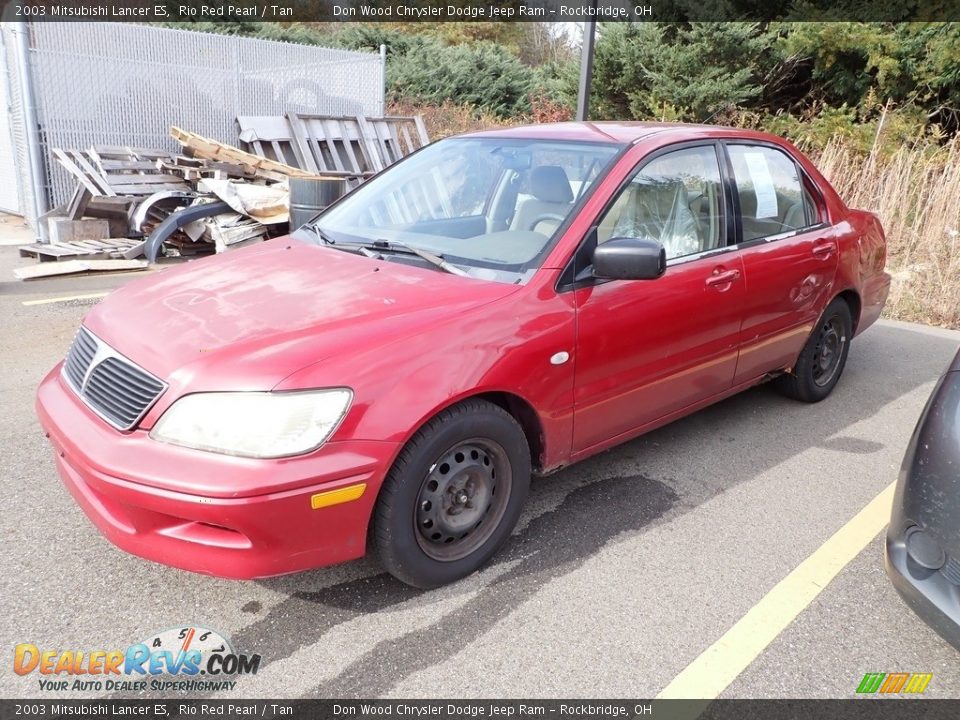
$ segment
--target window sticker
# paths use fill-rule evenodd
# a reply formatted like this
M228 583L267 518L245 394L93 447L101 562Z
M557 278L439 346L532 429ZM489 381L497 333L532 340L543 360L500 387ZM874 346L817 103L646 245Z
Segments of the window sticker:
M756 218L769 218L778 216L778 201L774 182L769 169L765 155L761 152L745 152L743 156L752 182L756 198Z

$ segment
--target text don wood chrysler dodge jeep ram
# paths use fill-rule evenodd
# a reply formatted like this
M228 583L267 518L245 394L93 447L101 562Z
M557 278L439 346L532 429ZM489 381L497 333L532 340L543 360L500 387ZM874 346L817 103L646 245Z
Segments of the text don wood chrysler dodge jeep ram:
M438 141L363 184L293 235L162 272L118 290L87 315L66 357L39 386L37 408L65 484L99 529L120 548L162 563L217 576L251 578L294 572L360 557L371 544L388 571L407 583L428 588L458 579L485 563L508 537L521 511L532 472L548 473L770 378L788 395L810 403L828 396L842 373L851 340L876 320L888 295L884 233L875 215L848 208L814 166L785 140L761 133L702 126L619 123L569 123L484 132Z

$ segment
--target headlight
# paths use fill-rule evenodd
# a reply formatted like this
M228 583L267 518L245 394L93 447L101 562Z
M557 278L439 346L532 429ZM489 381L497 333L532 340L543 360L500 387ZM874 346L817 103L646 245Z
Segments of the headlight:
M150 437L162 442L231 455L266 458L301 454L317 448L331 435L347 412L352 399L352 390L341 388L325 390L297 392L217 392L186 395L175 402L161 417L150 433Z

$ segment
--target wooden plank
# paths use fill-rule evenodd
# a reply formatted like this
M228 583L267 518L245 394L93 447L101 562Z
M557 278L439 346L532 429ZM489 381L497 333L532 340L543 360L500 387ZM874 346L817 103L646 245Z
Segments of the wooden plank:
M406 143L407 147L407 152L403 154L412 154L416 149L413 143L407 124L400 125L400 129L402 136Z
M124 237L117 237L115 238L104 238L101 242L108 246L116 248L121 248L130 247L139 243L140 241L136 239Z
M403 158L405 155L396 131L396 124L384 121L384 125L385 131L389 133L389 138L393 145L392 149L395 156L393 161L395 162Z
M97 185L103 189L103 194L110 195L116 194L109 191L110 189L102 175L79 151L69 151L72 158L83 171L87 173L88 177Z
M37 258L41 255L46 255L56 257L77 255L78 253L73 248L62 248L55 245L37 243L32 245L22 246L19 249L19 254L23 257L32 257Z
M76 220L82 218L92 197L92 193L83 184L78 182L66 207L66 217Z
M102 196L92 198L87 207L84 216L110 219L111 218L128 221L132 210L138 203L138 199L131 197L115 196L111 197Z
M371 121L367 120L370 122L370 126L375 134L375 142L380 149L386 166L392 165L395 161L391 153L386 141L382 135L381 130L381 124L375 120Z
M358 125L361 146L365 148L368 158L373 164L372 169L376 172L380 172L385 168L384 159L381 155L378 143L375 142L371 143L370 138L375 138L376 134L371 129L364 117L359 115L355 117Z
M328 124L332 122L332 119L321 119L316 122L322 132L322 136L317 138L318 142L325 142L334 165L334 169L340 172L344 172L352 169L345 168L339 151L336 144L336 139L333 134L329 132Z
M98 197L105 194L77 165L64 151L58 148L54 148L52 152L56 160L88 190L93 195Z
M96 252L101 252L107 247L98 241L90 240L76 240L68 242L60 243L60 246L77 248L79 251Z
M128 184L176 184L185 185L183 179L178 176L171 174L146 174L131 173L127 174L111 174L104 177L111 187Z
M107 173L112 170L131 171L137 171L146 170L157 171L156 161L113 160L101 160L98 164L103 172Z
M254 155L227 144L221 143L184 130L175 126L171 126L170 130L173 137L184 146L190 148L197 156L215 160L222 160L239 164L245 167L249 167L252 171L272 179L282 179L286 177L314 177L313 173L295 167Z
M431 143L430 142L422 116L417 115L412 118L421 142L421 148Z
M144 260L116 259L95 260L85 259L79 259L53 263L47 263L21 268L14 269L14 274L18 279L25 280L58 275L65 275L88 272L121 271L144 270L148 269L148 263Z
M353 149L352 141L348 135L343 119L337 118L336 120L345 149L353 170L359 174L362 170L355 153Z
M121 258L128 259L134 259L144 254L146 242L145 241L141 241L118 253Z
M287 113L286 117L290 126L293 143L293 147L297 154L297 158L300 162L303 169L308 170L314 173L318 173L323 166L323 158L320 154L315 155L311 147L304 125L299 116L295 113Z
M168 182L160 184L142 183L133 182L129 184L114 184L113 187L117 194L126 195L150 195L156 192L167 190L186 190L188 186L184 183L178 183Z
M317 164L323 172L335 171L337 163L335 159L333 150L327 146L322 129L319 133L310 130L310 123L305 121L303 125L307 128L306 134L314 155L317 160Z
M104 145L95 144L89 148L89 152L96 155L101 158L135 160L146 159L168 159L173 156L169 151L145 148L138 148L126 146Z

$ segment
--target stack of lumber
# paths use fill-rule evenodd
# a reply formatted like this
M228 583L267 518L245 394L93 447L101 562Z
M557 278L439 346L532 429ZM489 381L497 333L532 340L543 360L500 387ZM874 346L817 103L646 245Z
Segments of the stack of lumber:
M53 148L51 155L76 181L71 200L40 218L47 226L49 242L21 247L20 254L50 266L17 273L24 279L64 273L53 265L78 260L71 271L122 269L120 261L130 262L144 255L151 263L160 255L179 257L203 256L286 232L289 204L287 184L290 178L336 178L352 187L430 142L420 117L393 117L329 116L290 112L283 116L251 116L238 118L241 140L252 152L173 126L170 134L182 145L182 153L122 146L95 145L85 150Z
M49 242L20 247L21 256L34 258L43 263L83 260L71 267L73 272L123 269L117 262L101 264L100 260L132 260L145 254L147 241L166 218L196 203L215 198L215 194L200 185L206 181L229 181L261 186L285 181L289 175L305 174L297 168L284 168L238 150L240 156L232 159L215 150L222 144L173 128L174 138L190 138L185 147L190 156L167 151L115 146L94 146L86 150L53 149L51 155L77 182L69 202L44 216ZM172 257L189 257L221 251L245 241L262 240L269 234L266 226L253 219L236 220L238 214L229 209L224 215L203 220L201 229L192 236L179 227L162 239L162 254ZM47 267L25 270L16 275L25 279L66 273L52 264ZM202 149L194 154L193 147Z

